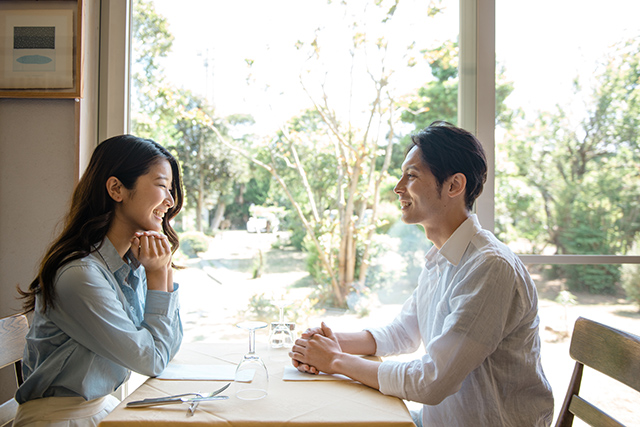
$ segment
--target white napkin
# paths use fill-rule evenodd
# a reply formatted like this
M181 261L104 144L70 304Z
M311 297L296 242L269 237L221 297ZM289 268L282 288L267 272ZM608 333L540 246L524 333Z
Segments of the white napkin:
M283 380L286 381L300 381L329 380L347 380L352 381L349 377L339 374L331 374L321 373L317 375L304 373L299 371L294 367L290 365L284 367Z
M170 363L161 374L155 377L159 379L178 380L211 380L234 381L235 377L236 365L183 365ZM252 377L238 379L241 381L251 381Z

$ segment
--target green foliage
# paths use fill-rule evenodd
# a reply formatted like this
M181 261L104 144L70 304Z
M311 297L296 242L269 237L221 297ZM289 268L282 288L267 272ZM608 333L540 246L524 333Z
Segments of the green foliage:
M278 308L274 306L271 300L263 293L259 294L255 294L250 297L248 310L247 311L249 315L248 319L252 320L268 322L278 320L279 312Z
M392 202L387 202L381 203L378 207L378 218L375 225L376 234L386 234L390 232L391 228L398 220L400 213L397 201Z
M434 49L424 51L424 59L428 61L431 68L431 72L435 80L429 82L424 86L418 89L418 93L405 101L405 110L402 114L401 118L403 122L414 124L416 129L423 129L436 120L444 120L457 124L458 80L458 42L447 41L441 46Z
M303 226L300 220L296 217L295 219L290 222L289 230L291 231L290 238L290 245L299 250L305 249L304 240L307 234L306 230ZM286 216L289 217L289 215Z
M153 2L149 0L138 0L134 2L132 25L132 48L134 60L132 67L132 77L134 93L131 112L133 133L139 136L153 139L165 146L171 139L170 132L166 130L171 126L172 119L174 115L172 102L174 90L165 82L164 71L161 65L161 59L166 57L171 50L174 38L170 32L167 19L156 12Z
M391 159L387 173L388 173L382 188L381 187L380 196L381 200L392 201L397 201L397 196L393 192L393 188L400 178L402 173L401 166L404 160L406 147L409 145L410 139L409 134L401 137L399 142L393 144ZM381 157L376 160L376 170L379 170L382 164L384 159Z
M173 35L169 31L169 27L167 19L156 13L153 1L147 0L136 0L134 3L132 29L134 49L136 51L135 60L136 64L140 66L138 74L134 74L134 79L140 83L143 79L149 81L155 82L161 79L162 74L158 59L166 57L172 47L174 39Z
M191 257L196 257L198 253L205 252L209 249L209 240L205 234L200 232L186 232L179 235L180 241L180 249L186 256Z
M605 62L596 76L596 85L590 89L576 83L576 97L581 97L587 90L590 95L584 116L577 116L570 106L559 106L555 112L539 114L534 121L520 123L509 130L503 144L498 145L496 175L500 191L496 192L497 228L499 237L512 243L516 237L525 242L526 252L539 253L550 247L560 254L625 254L636 240L640 230L640 172L637 167L640 156L638 126L640 118L640 87L637 82L640 71L640 41L634 40L621 44ZM616 265L568 265L555 267L555 271L567 278L569 289L601 293L613 293L620 279L620 267Z
M133 65L133 78L135 94L132 109L132 129L135 134L155 140L171 150L181 163L185 190L186 207L195 210L197 231L206 230L201 221L203 211L217 207L220 214L224 213L225 206L241 196L245 184L251 177L246 171L246 161L223 146L212 130L213 125L226 137L229 128L243 129L253 124L253 118L245 114L236 114L225 119L229 126L224 126L222 121L205 99L196 96L188 90L175 88L166 81L160 59L167 56L174 39L169 30L167 19L157 13L152 2L147 0L134 1L133 26L133 45L135 61Z
M638 305L640 311L640 265L636 264L625 264L622 268L622 286L626 294L628 299Z
M261 277L264 271L265 266L264 263L264 259L263 255L262 250L258 250L258 254L254 257L252 269L252 279L256 279Z
M407 97L401 104L404 110L401 116L403 122L415 124L415 129L420 130L425 128L434 121L444 120L457 125L458 101L458 70L459 48L458 42L447 41L440 46L423 51L424 59L428 62L431 69L431 74L436 79L426 83L423 87L419 88L417 94ZM515 112L509 110L504 102L514 89L513 83L506 80L504 76L504 67L498 69L496 80L496 123L505 125L512 121Z
M266 293L258 293L251 296L248 306L245 312L241 314L243 319L270 322L279 321L279 310L273 303L273 299L269 297ZM305 329L301 323L307 324L309 317L314 315L318 312L314 307L317 302L314 298L310 297L301 301L290 297L285 297L295 302L290 306L284 308L284 318L286 322L294 322L299 330Z
M321 291L319 295L331 295L330 284L330 280L326 271L323 269L319 260L319 253L317 248L307 236L303 240L304 249L307 253L306 264L307 270L314 281L319 287Z
M196 216L196 229L200 231L204 229L201 220L202 212L208 207L224 202L224 196L234 191L234 184L242 182L241 175L246 169L246 161L233 153L219 140L212 127L216 126L223 136L228 132L219 119L215 119L214 112L204 99L195 96L188 91L181 91L182 99L182 105L177 109L174 124L174 143L170 146L183 166L183 181L187 198L187 207L195 208Z
M570 290L575 291L585 291L594 294L613 294L616 290L616 284L619 283L621 274L620 272L621 266L613 264L592 264L587 265L567 265L562 267L562 276L567 278L567 285Z

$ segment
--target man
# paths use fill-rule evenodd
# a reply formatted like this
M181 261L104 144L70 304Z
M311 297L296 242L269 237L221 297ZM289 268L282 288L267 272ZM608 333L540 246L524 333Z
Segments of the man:
M536 288L525 267L509 248L481 227L471 209L477 197L481 194L487 173L486 157L478 140L470 133L445 122L435 122L412 138L412 143L402 166L402 176L394 190L400 201L403 221L408 224L420 224L434 245L428 253L417 287L394 321L387 326L354 333L335 333L325 325L308 330L297 340L290 353L294 365L301 371L312 373L322 372L344 374L383 393L424 404L420 412L412 414L417 425L432 426L549 426L552 420L553 400L550 386L544 375L540 361L540 346ZM427 352L422 358L408 362L366 360L356 355L390 355L414 352L422 342Z

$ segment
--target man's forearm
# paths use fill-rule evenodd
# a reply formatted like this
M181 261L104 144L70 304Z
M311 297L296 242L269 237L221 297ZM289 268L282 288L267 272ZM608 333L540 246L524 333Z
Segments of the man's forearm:
M351 354L362 355L374 355L376 352L376 344L372 335L367 331L359 331L361 332L347 333L334 333L337 339L343 352Z
M332 368L338 373L345 375L370 387L377 389L379 389L378 374L378 369L380 365L380 362L365 359L355 355L343 353L337 356L332 364Z

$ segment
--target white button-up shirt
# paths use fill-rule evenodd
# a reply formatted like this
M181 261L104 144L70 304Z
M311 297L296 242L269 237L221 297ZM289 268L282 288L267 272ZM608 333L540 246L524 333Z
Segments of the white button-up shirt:
M540 358L539 320L537 312L537 294L535 286L524 265L507 246L498 241L493 234L481 228L476 216L472 215L454 233L439 251L433 246L426 256L426 262L413 295L405 303L401 312L389 326L369 330L377 343L377 355L382 356L414 352L423 342L427 353L420 359L409 362L385 361L379 366L378 379L382 393L423 403L422 418L424 427L443 426L513 426L550 426L553 414L553 400L551 388L543 373Z

